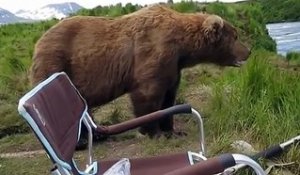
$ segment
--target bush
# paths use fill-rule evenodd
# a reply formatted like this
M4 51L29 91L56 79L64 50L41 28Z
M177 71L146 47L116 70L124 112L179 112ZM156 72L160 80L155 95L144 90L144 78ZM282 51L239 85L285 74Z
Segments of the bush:
M295 61L300 63L300 52L288 52L286 56L286 59L289 61Z
M267 22L269 23L287 21L299 21L300 19L300 12L299 14L300 8L300 1L298 0L284 0L286 1L278 0L258 0L259 4L260 2L263 8L262 11L264 15Z
M181 2L173 4L172 4L171 8L179 12L183 12L188 13L197 12L201 11L201 9L197 2L189 1L181 1Z

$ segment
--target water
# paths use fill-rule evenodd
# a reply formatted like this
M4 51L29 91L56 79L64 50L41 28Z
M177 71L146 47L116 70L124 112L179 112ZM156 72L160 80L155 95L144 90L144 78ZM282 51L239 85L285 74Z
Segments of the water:
M276 41L277 45L277 49L278 53L283 55L285 56L287 52L292 52L290 51L298 52L296 51L300 52L300 22L290 22L286 23L282 23L268 24L267 27L270 36Z

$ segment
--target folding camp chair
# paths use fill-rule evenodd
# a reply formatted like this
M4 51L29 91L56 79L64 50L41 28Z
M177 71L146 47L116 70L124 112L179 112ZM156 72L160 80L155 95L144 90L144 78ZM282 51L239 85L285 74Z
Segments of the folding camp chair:
M98 126L92 120L88 112L88 107L84 99L72 83L68 76L63 72L54 74L39 84L20 99L18 108L19 112L25 119L43 146L53 163L55 167L51 170L51 174L56 175L82 174L87 175L102 174L110 172L114 167L129 168L131 175L160 175L164 174L173 175L209 175L223 172L225 168L231 167L237 164L243 163L252 167L257 174L263 175L264 173L260 166L254 161L248 157L240 154L226 154L206 160L205 153L203 127L202 119L199 113L189 105L185 104L181 105L177 105L166 109L157 111L122 123L109 126ZM96 130L105 134L117 134L140 126L149 122L157 120L167 116L182 113L192 114L199 119L201 132L200 137L200 152L193 152L189 151L170 155L163 155L154 157L114 160L95 161L92 157L92 129ZM88 159L87 165L84 170L80 170L73 158L77 142L80 136L80 129L82 124L86 125L89 132Z

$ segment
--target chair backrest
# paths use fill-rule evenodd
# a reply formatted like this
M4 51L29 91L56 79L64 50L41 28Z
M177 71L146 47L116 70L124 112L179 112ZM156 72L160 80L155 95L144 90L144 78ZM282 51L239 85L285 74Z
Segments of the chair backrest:
M54 74L39 84L20 99L18 108L19 112L26 120L34 131L38 138L40 140L53 162L60 165L69 170L73 169L73 159L72 159L80 133L81 124L84 116L87 112L87 107L86 103L68 77L64 72Z

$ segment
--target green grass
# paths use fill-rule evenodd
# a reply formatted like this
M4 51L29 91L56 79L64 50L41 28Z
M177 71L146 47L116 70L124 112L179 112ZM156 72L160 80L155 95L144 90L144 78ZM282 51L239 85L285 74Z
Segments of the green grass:
M22 174L27 175L34 175L49 174L49 170L52 168L50 164L49 163L49 159L44 155L40 156L38 156L34 158L14 158L8 159L4 158L0 158L0 171L2 175L18 175Z
M18 130L24 131L29 129L25 125L17 113L16 108L19 99L25 92L30 89L27 78L33 52L34 45L40 36L57 21L53 20L49 21L31 24L19 24L5 25L0 27L0 117L1 115L0 124L0 136L2 137L6 132L9 133L19 132Z
M300 84L299 80L300 76L299 72L292 73L284 70L280 70L274 66L268 58L270 54L263 51L258 51L253 54L246 66L239 70L230 70L215 84L209 111L209 118L207 126L216 129L210 132L215 138L221 135L227 135L232 136L231 140L246 135L245 139L251 143L256 143L259 148L263 148L273 144L282 142L287 139L298 135L300 126L300 109L298 105L300 101ZM296 153L297 160L291 157L285 157L284 161L294 161L297 163L295 171L299 172L299 165L300 161L299 154Z
M287 0L283 1L279 0L257 0L262 6L263 7L262 9L264 14L264 18L265 18L267 22L274 22L293 21L298 21L300 20L300 16L299 12L300 8L300 1L296 0Z
M219 123L220 128L223 128L218 132L228 132L234 128L238 131L248 130L252 131L254 138L261 140L262 143L267 144L278 141L282 138L287 138L297 134L300 125L299 121L300 121L298 104L300 100L299 92L300 86L300 82L298 81L300 74L297 72L292 74L286 71L280 71L272 65L268 59L268 53L260 51L254 53L245 67L239 70L228 71L226 75L215 85L214 94L211 105L219 118L213 121L214 125ZM225 126L225 121L221 121L226 119L227 123ZM273 137L269 137L271 133Z
M286 56L286 60L289 62L294 62L292 63L300 64L300 52L288 52Z
M0 153L8 153L13 152L26 151L31 150L31 151L35 150L42 149L42 148L39 142L33 133L28 134L24 134L24 133L22 134L17 134L10 136L4 137L1 139L0 140Z

